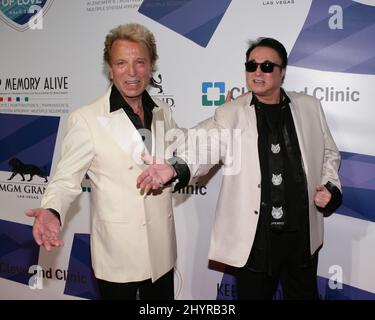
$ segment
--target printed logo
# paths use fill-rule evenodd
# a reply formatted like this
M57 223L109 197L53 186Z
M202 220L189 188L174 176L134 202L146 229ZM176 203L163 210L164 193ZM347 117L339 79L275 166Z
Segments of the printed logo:
M272 213L271 211L272 216L274 219L278 219L282 218L283 214L283 210L282 207L272 207Z
M157 76L151 78L150 85L150 95L159 99L166 103L168 106L173 107L175 106L175 100L174 95L166 94L165 90L163 88L163 78L162 74L158 74Z
M262 1L262 5L265 6L276 6L280 7L282 5L294 5L295 3L295 1L293 0L270 0L268 1Z
M29 179L26 181L32 181L34 176L38 176L44 179L44 182L48 182L46 175L43 172L40 168L35 165L31 164L26 164L17 158L12 158L8 163L11 168L12 174L8 180L12 180L16 175L20 175L22 179L22 181L25 181L25 175L29 175Z
M279 175L272 174L272 181L273 185L277 186L281 184L282 182L282 174L277 174Z
M225 101L225 83L223 82L203 82L202 85L202 105L205 106L214 106L212 105L218 106L222 105Z
M236 280L234 276L228 273L224 272L222 278L221 283L217 283L217 293L216 300L236 300L237 298L237 293Z
M291 52L289 58L289 64L294 66L315 69L325 71L365 74L375 74L375 42L368 39L372 39L375 32L375 1L330 0L324 1L313 0L311 6L310 10L303 27Z
M17 115L9 114L1 114L0 121L0 193L6 193L7 200L11 194L18 198L39 199L44 193L50 172L60 119L59 117L45 116Z
M19 31L24 31L28 29L37 30L43 28L43 16L47 11L52 4L54 0L1 0L0 5L0 19L2 20L11 27Z
M157 89L159 94L162 94L163 93L162 82L162 76L160 73L158 76L158 80L155 80L152 76L150 83L150 84L152 87Z
M185 37L193 41L197 44L203 47L207 46L216 29L229 6L232 0L210 0L200 1L196 0L192 1L148 0L144 0L138 11L142 14Z
M99 0L101 1L93 0L89 0L87 1L83 1L86 2L86 12L91 13L102 13L123 10L138 10L143 0L104 0L106 1Z
M69 90L69 77L64 75L44 76L31 76L26 75L22 76L9 76L4 79L4 81L0 80L0 113L12 113L25 114L30 113L37 114L65 114L69 112L69 104L67 103Z
M203 196L207 194L207 186L198 184L199 183L195 183L195 185L191 185L191 184L188 185L183 188L176 190L178 191L174 190L172 193L191 195L201 195Z
M277 154L280 152L280 145L278 144L274 145L276 144L271 144L271 149L272 153Z

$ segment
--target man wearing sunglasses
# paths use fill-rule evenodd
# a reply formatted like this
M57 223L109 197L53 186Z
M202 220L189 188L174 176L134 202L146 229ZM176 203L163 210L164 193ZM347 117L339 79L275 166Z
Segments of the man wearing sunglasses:
M211 155L220 150L224 169L230 157L241 164L239 172L224 173L211 236L209 259L221 262L231 267L236 278L238 299L272 299L280 281L284 299L318 299L317 276L318 252L323 244L323 218L334 212L341 203L342 195L338 172L340 160L339 152L328 128L320 102L313 97L298 93L285 91L281 86L285 77L287 62L287 52L281 43L271 38L260 38L249 47L246 53L246 79L250 92L217 108L214 117L200 124L197 128L215 129L219 131L241 129L240 146L230 155L231 141L222 133L213 138L218 142L207 146L199 145L199 153L206 152ZM151 166L138 177L138 183L141 189L157 189L159 184L178 178L182 182L205 174L214 164L195 163L190 156L195 153L181 149L177 161Z

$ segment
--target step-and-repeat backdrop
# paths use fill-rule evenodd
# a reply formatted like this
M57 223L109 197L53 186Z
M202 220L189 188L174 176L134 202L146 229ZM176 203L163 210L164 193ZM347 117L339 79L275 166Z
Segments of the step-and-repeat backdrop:
M375 115L373 91L375 87L375 0L321 0L171 0L0 0L0 299L96 299L98 295L92 273L89 246L89 209L90 185L88 179L82 182L82 193L72 207L62 235L65 245L49 254L35 244L31 234L32 220L23 215L24 209L38 207L45 188L58 160L67 115L76 108L92 101L105 92L109 84L102 58L104 37L116 25L132 22L142 23L155 33L159 53L158 68L154 76L156 82L149 92L168 103L179 125L187 128L213 115L215 108L223 103L227 90L232 90L235 97L246 91L244 64L248 41L263 36L275 37L288 49L290 63L284 85L285 89L308 93L321 100L332 132L342 154L341 175L344 193L344 201L338 212L326 220L325 243L320 255L319 268L319 288L322 299L375 299L375 209ZM178 261L175 273L177 299L235 299L235 280L220 266L207 260L210 232L221 179L221 168L201 180L174 194L174 201L178 248ZM236 230L227 230L229 236Z

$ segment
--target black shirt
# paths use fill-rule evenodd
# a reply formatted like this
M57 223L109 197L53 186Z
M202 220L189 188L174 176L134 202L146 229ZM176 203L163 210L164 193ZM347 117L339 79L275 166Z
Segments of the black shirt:
M144 126L141 120L137 114L133 110L122 96L121 94L115 85L113 85L111 91L109 101L110 99L110 112L113 112L121 108L123 109L137 130L138 129L142 129L147 128L145 129L151 130L151 125L153 117L152 111L154 107L158 107L154 102L151 97L145 89L142 95L142 103L144 111Z
M136 114L123 97L115 85L113 85L111 91L109 101L110 99L110 112L113 112L121 108L125 111L126 114L131 121L134 126L139 132L143 140L145 145L149 152L151 152L152 144L151 131L151 127L153 116L153 109L157 106L150 96L146 90L142 93L142 104L144 112L144 125L143 125L140 117Z
M262 181L261 182L261 197L260 216L254 241L247 265L251 270L261 272L271 272L270 265L272 246L270 239L270 232L295 232L300 245L297 254L301 259L301 266L309 256L308 198L307 191L307 183L302 164L302 159L293 119L289 106L290 100L281 89L280 103L272 105L260 102L254 94L251 104L255 106L258 134L258 150ZM281 168L280 175L282 182L276 189L282 186L281 200L285 222L284 226L280 230L271 229L272 213L274 203L275 187L271 181L274 168ZM273 155L270 149L273 135L278 135L277 141L280 147L279 158L276 159L277 165L272 166ZM280 193L277 200L280 201Z

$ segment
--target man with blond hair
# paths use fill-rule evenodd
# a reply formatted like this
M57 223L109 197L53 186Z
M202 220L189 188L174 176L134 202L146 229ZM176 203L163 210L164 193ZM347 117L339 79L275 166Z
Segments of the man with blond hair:
M35 217L33 235L37 243L50 251L52 247L62 245L59 233L72 202L81 192L81 181L87 174L91 183L91 253L93 269L98 282L99 291L102 299L135 299L138 291L140 299L174 299L173 270L176 259L176 239L171 197L171 187L165 187L161 192L144 195L139 192L135 183L136 178L144 168L144 164L139 162L135 156L138 148L143 148L153 155L157 149L168 150L168 145L163 136L156 133L156 122L162 123L165 130L176 128L170 109L165 103L150 96L146 90L150 83L158 56L154 36L147 28L138 24L128 24L119 26L110 31L105 40L104 59L108 66L111 85L107 92L93 103L73 111L68 120L66 135L62 144L61 159L43 197L40 208L25 210L26 216ZM165 153L166 158L173 155Z

